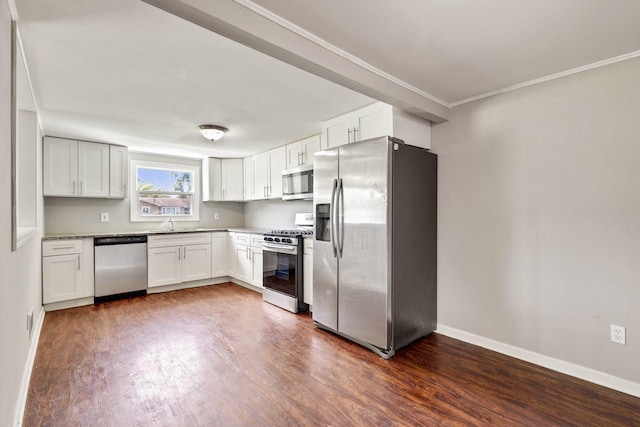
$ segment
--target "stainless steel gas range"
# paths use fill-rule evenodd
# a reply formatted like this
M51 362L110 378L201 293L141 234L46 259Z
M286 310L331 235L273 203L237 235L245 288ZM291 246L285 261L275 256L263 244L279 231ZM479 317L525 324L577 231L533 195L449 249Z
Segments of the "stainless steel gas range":
M294 230L273 230L263 236L263 300L294 313L305 311L309 309L309 305L304 303L303 288L303 236L313 234L312 229L299 228ZM306 221L312 225L313 221L313 214L305 214L311 216ZM297 217L296 225L300 226L300 222Z

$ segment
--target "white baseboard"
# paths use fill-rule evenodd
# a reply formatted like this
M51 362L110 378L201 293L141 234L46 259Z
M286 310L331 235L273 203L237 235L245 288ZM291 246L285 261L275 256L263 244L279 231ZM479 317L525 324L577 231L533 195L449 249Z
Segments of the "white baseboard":
M225 276L209 279L198 280L176 284L157 287L151 287L147 289L147 294L150 294L166 292L192 288L213 285L228 282L230 281L230 277Z
M568 375L606 387L618 391L640 398L640 384L626 380L589 368L544 355L467 332L446 326L438 323L436 333L475 345L509 356Z
M262 288L253 285L236 278L232 277L231 276L230 281L233 283L246 288L248 289L262 294Z
M34 322L29 350L25 364L21 381L20 390L16 404L14 426L21 426L23 421L30 381L34 364L39 339L45 315L45 311L42 306Z

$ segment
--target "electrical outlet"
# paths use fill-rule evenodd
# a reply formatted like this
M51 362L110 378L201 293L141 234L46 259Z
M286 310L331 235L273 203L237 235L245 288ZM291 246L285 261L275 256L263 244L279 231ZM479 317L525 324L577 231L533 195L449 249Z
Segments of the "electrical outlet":
M214 215L214 220L219 220L220 216L218 212L215 212Z
M621 344L626 345L626 327L610 324L611 330L611 340L612 342Z
M104 212L100 214L100 221L104 223L109 222L109 214L108 212Z

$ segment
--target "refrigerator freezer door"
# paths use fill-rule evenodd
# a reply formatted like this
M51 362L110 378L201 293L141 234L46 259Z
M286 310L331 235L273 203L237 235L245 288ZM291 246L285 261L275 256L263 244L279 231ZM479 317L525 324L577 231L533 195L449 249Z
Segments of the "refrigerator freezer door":
M329 150L316 153L314 157L314 211L316 215L316 225L314 246L313 267L313 320L333 330L337 330L338 322L337 306L338 294L338 261L335 255L334 237L336 231L334 225L334 199L338 175L338 150Z
M387 350L391 345L391 322L389 266L390 235L388 214L390 145L387 138L378 138L370 141L340 146L339 174L342 184L338 197L340 205L338 210L343 217L339 218L340 222L337 232L342 248L342 257L339 261L338 331L355 339Z

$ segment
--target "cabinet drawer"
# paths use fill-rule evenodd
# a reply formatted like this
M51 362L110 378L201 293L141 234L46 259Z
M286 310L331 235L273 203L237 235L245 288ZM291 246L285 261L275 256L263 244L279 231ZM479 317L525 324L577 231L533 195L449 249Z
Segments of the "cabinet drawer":
M264 238L263 240L263 235L259 234L252 234L250 235L251 239L251 245L252 247L261 248Z
M77 254L82 253L82 240L53 240L49 241L43 241L42 246L42 252L43 256L53 256L58 255Z
M235 242L236 244L249 246L251 243L251 236L250 234L242 233L237 233L235 237Z
M180 246L196 244L204 244L211 243L211 232L197 232L195 233L184 233L166 234L150 235L148 238L148 248L163 247Z

